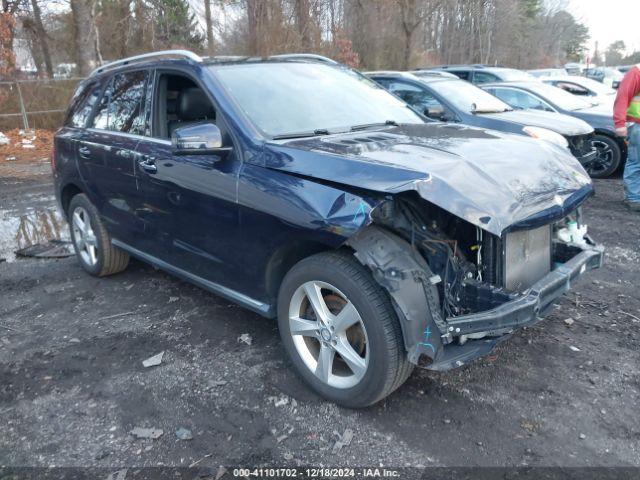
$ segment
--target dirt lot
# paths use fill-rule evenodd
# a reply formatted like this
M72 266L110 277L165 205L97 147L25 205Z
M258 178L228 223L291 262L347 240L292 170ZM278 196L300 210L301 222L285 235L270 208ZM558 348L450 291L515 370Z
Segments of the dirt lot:
M608 247L606 266L586 279L538 326L517 332L490 357L448 373L417 370L407 383L383 403L362 411L343 410L316 397L292 374L281 347L275 324L136 261L123 274L104 279L91 278L82 272L74 259L20 259L0 263L0 466L185 466L201 460L198 466L274 464L374 465L601 466L640 465L640 373L639 216L627 212L620 203L621 183L615 179L597 182L597 196L589 201L586 212L592 235ZM18 228L24 224L43 237L64 227L54 213L47 163L9 164L0 160L0 256L11 260ZM137 426L164 430L158 440L136 439L129 433ZM145 369L141 361L164 351L162 365ZM348 446L335 445L347 428L355 435ZM194 439L179 441L175 432L180 428L190 429ZM237 341L245 332L252 337L251 346ZM41 226L44 217L51 225Z

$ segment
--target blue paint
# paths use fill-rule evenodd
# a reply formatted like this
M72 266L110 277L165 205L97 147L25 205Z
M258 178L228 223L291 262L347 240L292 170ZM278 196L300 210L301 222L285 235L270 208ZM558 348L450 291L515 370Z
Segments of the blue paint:
M363 218L363 223L366 219L366 214L367 216L366 209L366 204L363 202L361 202L357 210L354 215L352 222L355 223L357 219L361 214Z
M435 353L435 349L433 345L430 343L420 342L419 345L422 345L431 348L434 353Z
M431 334L431 332L429 327L428 325L426 329L424 332L424 340L428 340ZM435 349L433 345L431 343L425 342L420 342L419 345L422 345L431 348L434 353L435 353Z

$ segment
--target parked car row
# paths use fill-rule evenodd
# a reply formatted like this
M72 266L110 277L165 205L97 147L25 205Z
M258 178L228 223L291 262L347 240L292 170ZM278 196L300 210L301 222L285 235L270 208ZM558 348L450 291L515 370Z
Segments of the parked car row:
M590 78L612 88L617 89L621 80L625 74L616 68L604 67L596 67L594 68L590 68L585 70L584 75L588 78Z
M293 367L315 392L343 406L362 407L380 401L404 383L416 364L436 371L459 367L485 355L517 329L537 323L585 272L601 266L604 250L590 238L579 207L593 192L590 178L566 146L570 139L591 134L585 123L574 118L514 110L486 92L458 79L400 74L374 76L394 92L421 107L421 113L358 72L326 59L297 54L265 58L227 57L203 59L188 51L168 51L128 58L99 68L77 87L63 127L55 135L52 163L57 201L68 220L79 265L92 276L112 275L126 269L130 255L278 322L282 343Z
M600 105L571 94L561 89L542 82L512 82L504 83L484 84L483 88L489 92L515 108L536 110L564 114L586 122L595 130L595 134L590 139L597 152L597 156L583 165L591 177L600 178L609 176L619 169L627 152L626 144L622 138L616 135L612 115L612 105Z
M477 85L521 113L535 111L546 112L552 114L537 120L547 123L537 124L533 118L520 115L520 124L545 128L548 132L542 132L547 140L554 137L549 133L555 132L565 137L572 152L591 176L595 178L607 177L620 170L626 160L627 150L625 141L616 135L612 115L615 90L589 78L570 75L560 75L561 71L550 69L533 71L534 75L514 69L481 65L453 65L418 70L410 72L421 80L413 86L432 95L434 89L442 90L449 86L447 95L439 94L439 100L445 110L445 116L439 120L462 122L520 134L542 133L538 130L515 128L517 115L505 111L489 113L501 113L502 120L511 120L512 125L487 122L496 119L488 117L486 112L476 110L469 115L460 114L447 116L446 110L452 110L452 104L469 95L469 88L460 83L432 83L437 78L450 80L458 78ZM402 98L423 114L424 107L415 94L411 95L405 92ZM568 116L580 121L568 130L574 134L567 136ZM574 133L583 130L586 122L592 131L588 134ZM379 78L379 73L393 76L394 72L373 72L375 79ZM595 154L591 153L589 147L593 148ZM398 76L404 73L395 72Z
M432 68L429 70L439 71L443 71L451 73L455 75L459 78L475 84L481 84L499 81L505 82L512 81L525 81L534 79L534 77L528 73L520 70L502 67L494 67L483 65L447 65Z
M426 75L420 72L414 74L398 72L368 72L369 77L406 102L419 112L432 119L447 122L454 122L542 139L552 142L562 147L569 148L573 155L584 165L589 166L596 159L597 152L592 146L593 128L583 121L567 116L532 110L516 110L501 100L481 89L456 77L450 78Z

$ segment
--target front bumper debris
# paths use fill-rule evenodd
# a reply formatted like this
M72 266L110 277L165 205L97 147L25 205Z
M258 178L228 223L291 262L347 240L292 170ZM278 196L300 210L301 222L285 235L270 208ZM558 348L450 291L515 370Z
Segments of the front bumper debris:
M515 329L537 323L553 301L568 291L576 279L589 270L600 268L603 262L604 250L602 246L597 245L589 247L566 262L560 265L536 283L523 295L493 309L477 313L447 319L447 331L444 336L456 336L483 332L508 331L500 336L477 340L469 340L463 345L451 343L445 344L427 368L435 370L446 370L458 367L487 354L501 341L505 339Z
M594 150L587 153L581 154L576 155L576 157L583 166L589 164L596 159L598 151Z

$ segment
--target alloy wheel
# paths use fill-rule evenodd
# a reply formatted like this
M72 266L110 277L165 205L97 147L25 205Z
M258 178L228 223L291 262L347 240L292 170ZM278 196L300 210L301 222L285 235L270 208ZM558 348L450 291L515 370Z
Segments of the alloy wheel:
M598 140L593 140L592 145L596 150L596 157L590 162L584 165L585 169L590 176L596 176L608 170L611 166L614 160L614 153L612 147L605 142Z
M296 290L291 299L289 311L289 328L295 347L303 362L320 381L334 388L350 388L359 383L367 371L369 363L369 352L366 328L356 308L343 293L329 283L317 281L311 281L303 284Z
M72 220L73 238L77 251L82 259L87 265L92 266L96 265L98 258L98 248L97 239L91 226L90 217L87 211L82 207L77 207L72 214Z

